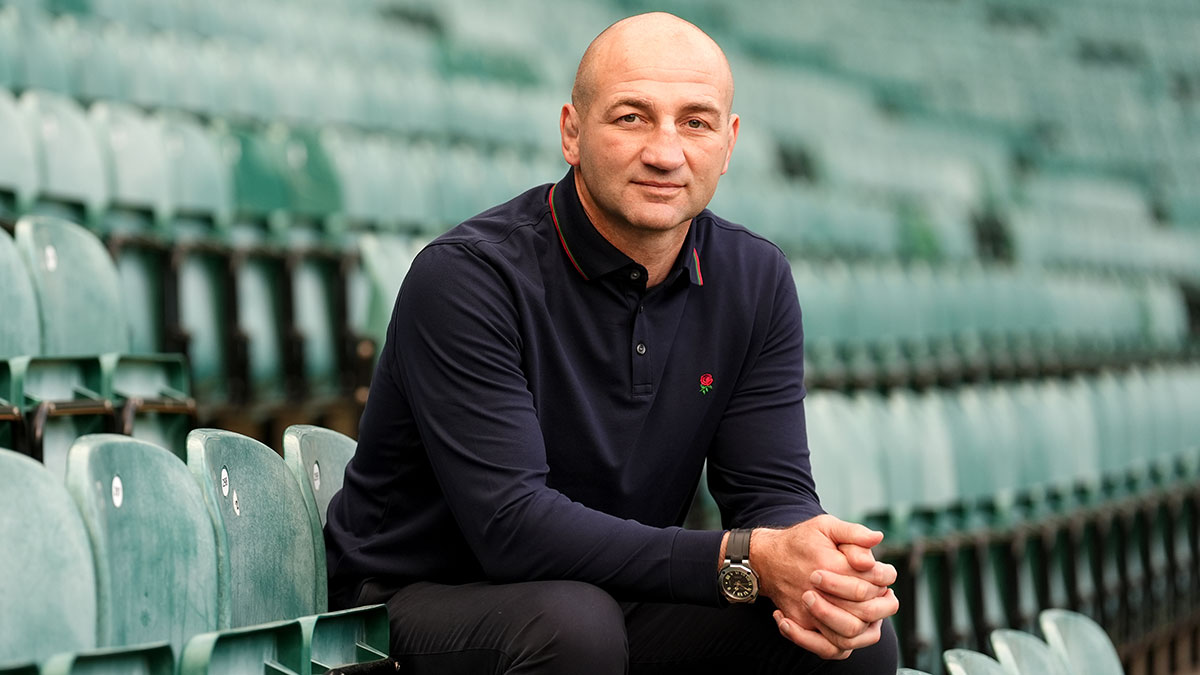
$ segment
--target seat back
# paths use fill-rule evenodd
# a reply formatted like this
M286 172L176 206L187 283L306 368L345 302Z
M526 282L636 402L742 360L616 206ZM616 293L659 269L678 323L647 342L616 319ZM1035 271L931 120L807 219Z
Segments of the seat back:
M167 641L178 652L191 636L216 629L218 621L216 541L212 523L200 491L184 463L166 449L124 435L94 434L81 437L69 449L66 482L88 529L94 553L98 604L98 639L100 646L118 646Z
M221 151L214 134L193 118L183 113L167 112L156 118L161 122L168 173L169 198L177 213L204 218L219 227L227 226L231 217L233 205L232 174L222 158Z
M59 477L31 458L0 448L0 489L7 505L0 517L0 568L0 666L38 661L58 651L90 649L96 645L96 590L91 551L85 526L73 501Z
M1067 663L1071 675L1121 675L1124 671L1118 654L1108 635L1102 627L1085 615L1064 609L1046 609L1039 614L1039 625L1051 649Z
M30 271L40 310L41 334L41 354L45 356L68 356L128 351L129 334L121 299L119 278L113 261L97 237L80 226L60 218L45 216L28 216L18 221L16 229L16 243Z
M28 132L35 139L37 145L41 200L53 206L53 213L61 214L64 207L89 222L94 222L107 205L108 193L103 162L99 146L83 111L75 101L65 96L43 91L30 91L22 96L19 104Z
M12 218L29 208L38 191L39 179L37 171L36 147L23 122L16 102L8 91L0 87L0 215ZM0 34L0 43L4 35Z
M187 463L195 479L199 482L216 529L221 627L236 627L298 617L324 611L327 602L323 586L325 571L315 552L318 545L302 493L294 476L277 453L255 440L232 432L212 429L196 429L189 434L187 442Z
M946 665L948 675L1008 675L1008 671L998 662L986 655L969 649L954 648L943 651L943 659Z
M283 454L285 462L301 484L302 491L314 514L319 527L324 527L328 505L334 494L340 490L343 484L345 468L355 453L357 442L344 434L321 427L309 425L293 425L285 431L283 439Z
M1065 661L1044 642L1031 634L1011 629L997 629L991 633L990 641L999 663L1012 673L1036 673L1040 675L1070 675Z
M0 230L0 277L6 281L0 285L0 307L4 307L5 317L0 323L0 359L24 355L36 355L40 349L40 326L35 294L30 276L13 240L6 232ZM0 399L7 395L0 389Z
M164 222L169 218L170 198L169 177L161 123L127 104L103 102L93 105L89 113L89 121L99 143L105 163L105 173L113 206L145 212L155 221ZM115 223L109 223L110 227L120 227Z

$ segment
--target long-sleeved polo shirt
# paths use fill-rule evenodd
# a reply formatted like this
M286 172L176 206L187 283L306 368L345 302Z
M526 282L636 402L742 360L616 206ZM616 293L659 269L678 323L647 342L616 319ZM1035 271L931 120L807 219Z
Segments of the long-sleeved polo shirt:
M715 605L721 601L716 581L722 532L681 529L704 466L726 527L787 526L822 513L810 471L803 410L803 353L800 309L787 260L770 242L705 210L693 219L676 261L662 284L647 288L647 270L610 244L588 220L570 172L558 184L539 186L458 226L433 241L416 257L400 291L362 418L356 453L346 469L344 487L329 504L326 538L332 608L353 605L365 580L398 588L415 581L454 583L571 579L595 584L622 598Z

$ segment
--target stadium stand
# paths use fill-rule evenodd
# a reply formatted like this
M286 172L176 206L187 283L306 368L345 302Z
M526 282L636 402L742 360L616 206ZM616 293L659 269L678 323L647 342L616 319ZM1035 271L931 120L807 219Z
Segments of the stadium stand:
M930 673L990 673L1029 658L1061 658L1079 672L1106 673L1114 654L1131 671L1191 673L1200 667L1200 112L1200 10L1184 1L856 0L822 3L669 0L652 7L676 12L715 35L733 64L744 130L712 209L769 237L789 255L805 318L808 443L826 509L886 529L885 557L899 566L901 662ZM574 1L278 0L0 0L0 239L0 392L0 444L45 462L48 472L6 451L0 461L48 492L38 500L70 505L46 477L72 482L69 447L117 430L185 458L184 436L197 424L241 433L277 448L285 463L232 432L199 432L192 445L231 443L246 451L214 463L195 450L212 517L229 516L219 471L234 472L239 496L275 490L288 502L271 521L314 545L311 564L293 554L253 583L274 599L306 595L258 616L226 611L218 625L172 630L170 620L149 622L183 672L229 672L235 662L298 672L380 657L379 615L323 615L321 513L339 479L404 273L419 247L460 220L564 172L555 124L581 49L603 26L649 6L632 0ZM1 612L0 638L0 673L13 661L40 662L44 673L105 667L105 607L96 618L81 599L109 581L81 570L66 583L25 579L14 570ZM46 570L101 561L104 548L64 544L53 551L36 548L18 499L0 510L0 529ZM719 513L702 481L688 526L719 527ZM46 509L36 515L63 538L84 533L75 516ZM163 666L162 651L122 652L112 654L150 673ZM61 600L76 608L68 624L33 628ZM129 485L172 457L116 471ZM75 497L104 501L76 475ZM1072 609L1094 624L1046 611ZM1071 661L1080 650L1105 663ZM61 589L64 598L19 589Z

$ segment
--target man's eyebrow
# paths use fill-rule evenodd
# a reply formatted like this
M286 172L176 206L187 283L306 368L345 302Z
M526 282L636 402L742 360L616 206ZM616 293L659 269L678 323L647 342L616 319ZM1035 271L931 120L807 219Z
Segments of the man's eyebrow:
M652 110L656 107L650 99L638 97L626 97L616 100L607 107L607 111L610 112L622 107L627 107L647 111Z
M627 107L644 111L654 110L656 106L652 100L639 97L627 97L616 100L607 107L606 112L610 113L622 107ZM692 102L683 106L681 110L682 114L708 114L723 118L723 113L721 108L715 104L707 102Z

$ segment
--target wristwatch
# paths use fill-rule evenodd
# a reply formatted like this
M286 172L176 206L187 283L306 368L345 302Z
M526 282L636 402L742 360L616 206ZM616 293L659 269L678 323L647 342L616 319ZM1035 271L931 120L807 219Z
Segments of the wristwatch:
M724 597L731 603L752 603L757 599L759 587L758 578L749 562L751 529L732 529L729 534L724 561L718 573L718 583Z

